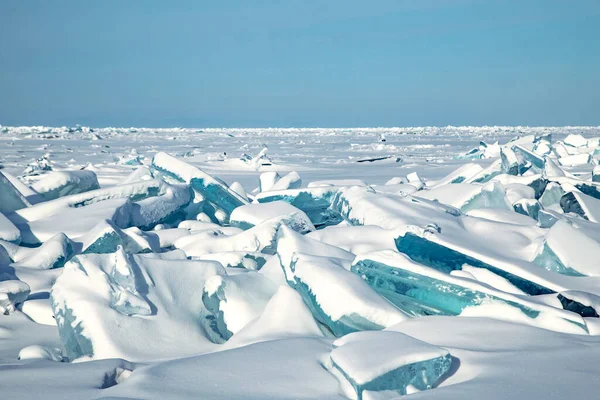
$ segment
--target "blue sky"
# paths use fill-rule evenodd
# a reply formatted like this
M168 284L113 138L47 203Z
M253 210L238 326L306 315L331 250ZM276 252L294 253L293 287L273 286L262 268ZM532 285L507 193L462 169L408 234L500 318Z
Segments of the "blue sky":
M264 127L269 126L316 126L517 125L600 125L600 1L532 0L290 1L24 1L0 1L0 125L24 124L114 126Z

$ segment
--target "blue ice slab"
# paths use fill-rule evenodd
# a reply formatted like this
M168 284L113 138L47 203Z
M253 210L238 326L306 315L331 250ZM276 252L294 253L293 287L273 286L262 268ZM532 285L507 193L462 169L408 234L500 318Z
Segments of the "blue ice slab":
M333 187L317 187L276 191L272 191L261 193L256 196L256 200L260 203L266 203L276 201L284 201L304 211L314 225L319 228L331 225L337 225L343 220L338 212L330 208L333 200L340 187L331 186Z
M487 301L493 300L503 302L518 308L531 318L535 318L539 313L538 311L499 297L440 279L433 278L428 276L404 269L399 265L388 265L381 262L368 259L363 259L351 266L351 271L362 277L369 285L395 305L407 313L418 316L429 315L459 315L466 307L480 305Z
M556 254L548 244L544 243L542 250L538 255L534 258L533 263L542 267L550 271L559 273L563 275L574 276L585 276L577 271L564 265L560 260Z
M449 274L452 270L461 270L464 264L486 269L506 279L515 286L524 292L531 295L549 294L556 293L552 290L538 284L505 271L482 261L449 248L441 244L429 240L413 233L407 232L403 236L399 236L395 241L398 251L405 254L414 261L424 265Z

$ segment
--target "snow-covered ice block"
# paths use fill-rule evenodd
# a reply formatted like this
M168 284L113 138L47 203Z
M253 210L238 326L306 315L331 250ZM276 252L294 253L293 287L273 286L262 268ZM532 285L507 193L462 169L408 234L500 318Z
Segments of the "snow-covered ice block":
M501 158L493 162L487 167L481 171L465 181L465 182L470 183L486 183L494 177L503 173L502 162Z
M540 198L540 202L543 207L547 207L555 204L559 204L561 198L565 193L565 192L560 184L556 182L549 182Z
M359 400L377 398L391 398L433 388L450 369L452 362L452 357L447 350L416 339L407 335L392 331L382 331L380 332L357 332L349 334L335 341L334 348L330 354L331 372L340 380L342 391L348 398Z
M193 232L189 235L176 240L173 247L184 250L188 257L199 257L207 254L228 252L232 251L239 252L250 252L270 254L274 254L277 248L276 237L278 229L286 224L286 217L277 217L265 221L245 231L241 231L237 228L228 228L235 230L233 234L227 234L225 228L215 229L210 229L197 232Z
M548 329L572 333L587 334L584 320L581 316L532 301L525 297L492 288L476 278L483 272L488 273L483 278L489 282L493 280L500 281L504 289L508 286L512 293L519 291L498 275L492 276L489 271L478 268L468 267L463 269L464 274L447 274L414 262L404 255L388 250L358 256L350 269L362 278L379 293L407 314L418 316L429 315L460 315L468 308L500 304L511 308L521 317L526 317L528 324ZM492 313L486 316L490 318L511 319L505 315Z
M459 183L451 185L438 186L434 189L425 191L420 191L413 196L431 200L435 200L459 209L463 212L467 212L471 210L488 208L497 209L512 209L511 205L507 198L503 186L498 182L491 182L484 185L464 183Z
M136 228L121 229L110 220L105 220L100 222L89 232L78 240L83 243L81 253L96 253L101 254L114 253L120 245L126 252L132 254L151 251L158 251L160 245L156 242L155 238Z
M515 212L528 216L535 220L539 219L538 218L539 212L541 210L541 206L538 200L532 199L523 199L516 201L513 205Z
M567 275L580 276L600 276L600 267L597 261L600 257L600 244L577 229L564 220L558 220L550 229L546 235L544 242L541 246L533 262L549 270Z
M67 261L74 255L74 248L73 243L64 233L58 233L44 242L40 247L31 249L26 249L26 255L15 260L11 267L19 267L39 269L47 269L62 268Z
M19 244L21 240L21 234L19 229L0 211L0 239L12 243Z
M30 287L26 283L19 280L5 280L0 282L0 314L10 314L15 311L15 306L26 300L30 292Z
M545 160L544 173L543 171L544 176L551 178L563 177L565 176L565 172L558 166L554 160L546 156Z
M145 181L154 179L152 175L151 171L148 167L144 166L140 166L128 175L120 184L122 185L141 181Z
M303 211L284 201L275 201L267 203L257 203L249 204L236 208L232 213L230 219L230 225L246 230L251 228L267 220L278 217L283 217L287 225L298 232L305 234L316 229L308 217Z
M395 249L395 245L394 240L396 236L395 231L384 229L378 226L331 226L311 233L306 236L331 245L339 247L354 254L358 254L380 250L389 249Z
M293 260L296 253L340 259L348 261L352 261L355 256L350 252L334 245L328 244L322 241L314 239L306 235L302 235L285 226L281 226L277 234L277 256L286 276L293 276L292 265Z
M563 195L560 200L560 205L565 213L573 212L592 222L599 223L600 221L600 200L580 192L573 191Z
M469 163L459 167L455 170L443 178L435 182L435 185L430 187L435 187L449 184L453 184L462 183L479 174L483 171L483 166L482 168L480 164Z
M399 310L369 287L360 277L347 270L348 261L327 257L323 257L294 253L292 259L289 270L284 268L288 284L300 294L315 318L327 327L335 336L339 337L352 332L364 330L379 330L409 318L407 314Z
M262 192L270 190L271 188L281 177L276 171L268 171L270 172L265 172L260 174L259 179L259 189L258 187L259 192Z
M574 147L580 147L587 146L588 142L589 141L579 134L569 134L564 140L563 142L567 145Z
M183 182L189 184L192 188L205 202L203 209L205 213L215 220L221 223L228 223L231 212L236 208L247 203L247 201L234 191L229 188L224 182L208 174L200 169L167 154L163 152L159 152L154 157L152 161L152 168L154 172L165 179L176 182Z
M147 230L153 228L155 225L163 223L174 225L187 218L185 210L192 200L192 193L187 185L167 185L159 195L139 200L133 203L131 212L129 225L141 228Z
M13 184L5 175L4 172L0 171L0 213L7 213L15 211L30 206L31 204L26 198Z
M340 187L330 186L327 187L319 187L273 191L258 194L255 199L260 203L268 203L276 201L284 201L303 211L310 219L316 227L335 225L342 221L338 213L330 209L331 202Z
M236 193L243 199L247 202L249 201L247 192L246 191L242 184L236 181L232 183L229 187L230 189Z
M523 146L520 145L516 145L511 148L516 153L517 153L525 160L531 164L531 170L537 173L541 173L544 169L545 165L545 161L544 158L531 151Z
M36 245L42 243L58 233L63 233L73 240L86 234L98 224L98 221L106 220L110 220L117 226L124 228L129 226L132 204L127 198L117 198L94 203L81 207L60 209L54 214L50 215L31 221L22 221L18 215L8 215L20 230L22 235L22 243L29 245ZM37 206L39 206L47 203L43 203Z
M58 348L36 345L32 345L21 349L18 355L17 360L42 359L58 362L63 361L62 351Z
M46 201L69 195L81 193L100 188L96 175L93 171L83 170L75 171L62 171L52 172L33 184L32 188Z
M208 279L225 272L220 264L208 261L166 260L126 254L120 249L116 253L79 255L66 264L63 271L52 288L51 296L53 310L67 357L72 360L84 357L93 359L122 358L133 361L157 360L209 351L214 346L206 336L201 322L205 311L202 301L202 288Z
M279 179L271 186L270 191L286 190L291 189L299 189L302 185L302 181L298 173L293 171L287 174Z
M503 147L500 154L502 162L502 168L503 172L509 175L522 175L529 168L525 160L521 154L517 154L511 148Z
M574 154L576 155L571 155L559 158L559 161L562 166L576 166L583 165L591 163L591 155L587 154Z
M335 186L360 186L364 187L369 186L363 180L357 179L335 179L333 180L325 180L313 181L308 183L307 187L311 188L312 187Z
M506 279L512 284L529 295L550 294L556 292L541 284L542 278L539 284L516 274L516 272L525 274L525 271L514 270L513 272L506 271L499 263L495 266L449 247L441 242L433 235L428 235L422 233L407 231L396 238L396 246L399 252L406 254L411 259L416 262L448 274L452 271L457 270L461 270L464 264L476 267L486 269ZM527 275L528 279L536 277Z
M275 256L258 252L232 251L225 251L227 252L216 253L212 253L196 256L195 259L202 260L210 260L218 262L226 268L241 268L253 270L260 270L270 258Z
M212 315L214 319L212 325L213 329L220 335L222 339L227 340L251 321L259 316L276 290L276 285L266 277L254 271L234 275L216 276L209 279L204 286L202 297L203 302L206 308Z

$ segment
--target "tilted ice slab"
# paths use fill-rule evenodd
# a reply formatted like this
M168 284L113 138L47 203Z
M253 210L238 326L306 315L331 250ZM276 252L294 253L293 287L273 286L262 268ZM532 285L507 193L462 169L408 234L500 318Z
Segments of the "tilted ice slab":
M456 270L461 270L464 264L486 269L504 278L521 290L529 295L552 294L567 290L581 290L596 294L600 291L597 286L600 282L599 277L579 277L563 275L546 269L529 261L512 256L505 249L493 251L494 241L488 237L478 238L473 234L455 232L451 235L411 228L397 238L396 243L397 249L408 256L414 261L446 273ZM487 240L491 242L488 247L478 242Z
M340 216L334 211L330 209L331 202L340 187L333 186L318 187L272 191L257 194L256 201L260 203L270 203L276 201L281 201L286 202L303 211L310 219L315 226L319 227L331 225L335 225L341 221Z
M246 230L267 220L277 217L284 217L288 226L297 231L303 234L314 231L315 227L305 213L299 209L286 202L280 201L276 201L268 203L256 203L244 205L237 208L231 213L230 221L230 225Z
M407 314L399 310L369 287L361 278L347 270L347 261L328 257L323 257L294 253L291 262L289 271L284 267L288 284L300 294L316 319L329 328L334 335L339 337L352 332L364 330L379 330L408 318Z
M357 332L346 335L333 343L334 348L330 355L331 371L340 380L342 392L349 398L360 400L375 397L392 398L399 395L405 395L415 391L421 391L433 388L444 375L449 371L452 364L452 357L448 351L441 348L400 333L391 331L381 332Z
M214 324L213 328L222 338L226 340L243 328L252 320L259 316L276 290L276 286L269 279L254 271L250 271L229 276L215 276L209 279L204 286L202 297L204 305L214 318Z
M508 310L508 312L488 313L485 317L511 320L516 315L518 321L548 329L570 333L587 334L586 324L581 316L532 301L526 296L520 296L495 289L479 281L451 275L411 261L407 256L388 250L358 256L350 269L360 276L372 287L396 306L409 314L418 316L427 315L459 315L470 308L497 306L494 310ZM475 272L476 268L471 268L465 270Z
M198 200L203 200L206 202L203 207L204 212L216 221L223 223L227 223L231 214L234 209L247 203L247 201L234 191L229 188L224 182L185 162L160 151L154 157L152 161L152 169L154 173L170 181L189 184L199 198Z
M563 195L560 200L561 208L566 212L573 212L592 222L600 223L600 200L580 192L573 191Z
M46 201L69 195L81 193L100 188L96 175L93 171L83 170L69 171L52 172L33 184L32 188Z
M212 349L213 345L206 337L201 322L205 310L203 305L201 288L210 277L226 273L220 264L208 261L165 260L125 254L121 249L115 253L79 255L66 264L63 272L54 285L51 292L52 305L66 354L70 360L84 357L96 359L111 358L123 358L134 361L157 360L203 352Z
M378 226L332 226L309 233L307 237L341 248L349 252L357 255L367 252L389 249L395 249L395 239L397 235L395 231L382 228Z
M203 254L203 255L193 257L199 260L210 260L218 262L226 268L242 268L252 270L260 270L273 255L258 252L240 251L225 251L225 252Z

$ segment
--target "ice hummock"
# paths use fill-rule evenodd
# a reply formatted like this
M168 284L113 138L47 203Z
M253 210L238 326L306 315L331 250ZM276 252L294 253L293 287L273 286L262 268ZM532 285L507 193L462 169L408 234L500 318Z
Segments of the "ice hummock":
M387 398L391 398L433 388L450 369L453 361L449 351L395 331L383 331L381 332L355 332L336 340L333 344L334 348L330 355L331 367L330 371L340 380L342 392L351 399L361 400L369 398L380 398L376 395L380 393Z
M26 300L30 292L30 287L26 283L19 280L4 280L0 282L0 314L10 314L14 312L16 306Z

